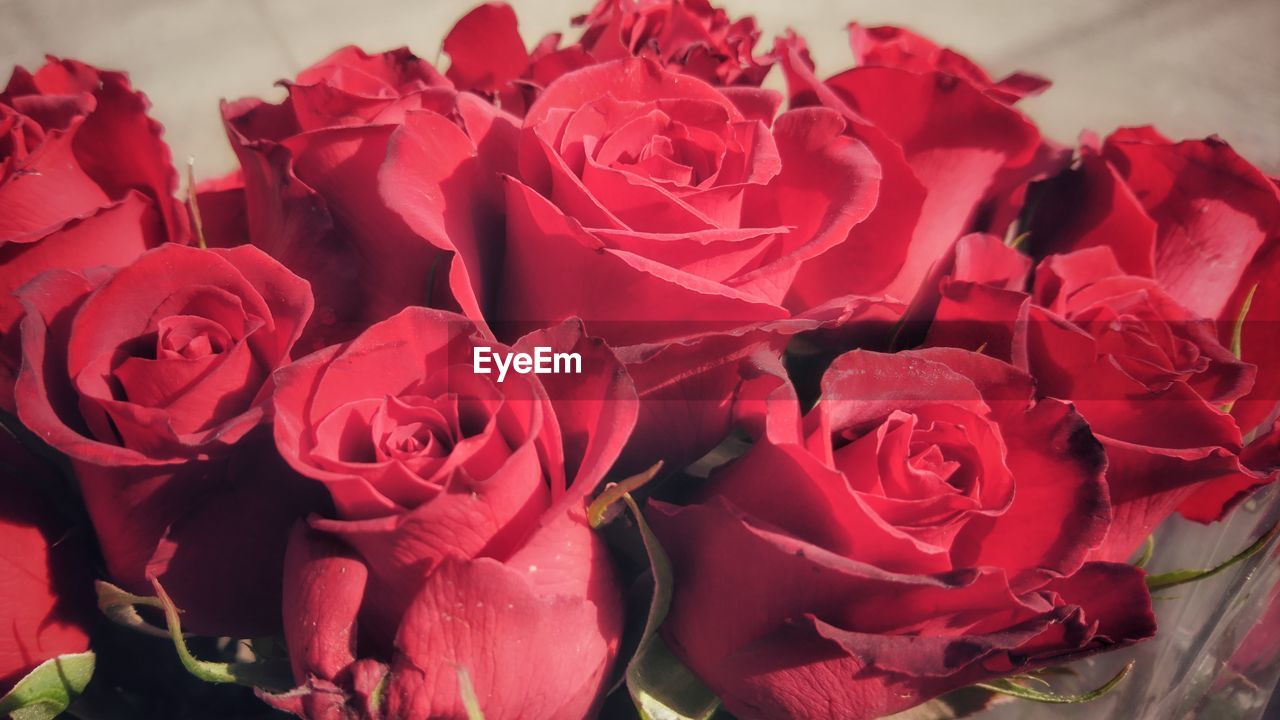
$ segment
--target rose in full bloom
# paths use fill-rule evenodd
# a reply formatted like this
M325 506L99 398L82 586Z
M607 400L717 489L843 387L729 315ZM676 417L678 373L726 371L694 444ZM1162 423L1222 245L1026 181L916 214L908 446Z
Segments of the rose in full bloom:
M774 116L767 91L755 91L763 114L746 114L719 90L697 80L667 72L651 62L633 59L598 65L565 76L546 91L526 116L520 135L520 176L507 181L508 234L502 287L492 315L507 322L547 323L578 314L588 323L611 323L602 329L615 344L633 345L790 316L782 301L798 265L843 241L850 228L870 212L876 200L878 169L863 144L840 136L844 123L835 112L816 107Z
M310 719L359 717L463 717L457 673L465 669L486 718L582 718L596 708L609 679L622 628L622 596L604 541L586 525L585 500L616 459L635 421L635 392L622 366L601 341L582 335L581 324L569 323L525 337L512 349L486 339L471 321L459 315L423 308L410 308L370 328L349 343L321 350L278 371L274 402L277 446L295 470L324 484L333 500L333 514L313 517L294 532L286 564L285 634L299 690L271 701ZM496 376L473 373L474 349L531 352L538 346L581 354L582 374Z
M15 683L42 662L59 655L86 651L89 644L88 627L93 615L93 591L83 530L75 528L68 518L60 516L52 500L55 495L57 474L42 460L21 446L7 430L0 429L0 518L0 569L6 580L0 584L0 617L5 618L0 630L0 696L4 696Z
M675 595L662 632L674 651L740 718L877 718L917 705L936 695L999 675L1024 672L1141 640L1154 634L1154 621L1142 571L1129 565L1085 561L1111 523L1101 448L1078 413L1063 401L1034 399L1032 378L1005 362L960 349L933 349L889 354L855 351L837 358L824 377L819 403L802 419L788 381L763 372L738 406L743 425L756 440L746 454L717 470L691 506L650 503L649 521L673 561Z
M271 442L265 403L271 372L286 362L313 305L306 283L254 247L203 250L167 243L117 271L47 271L18 292L26 312L22 324L23 364L14 391L22 424L69 458L113 581L136 593L152 594L148 577L157 577L184 611L184 624L195 632L252 637L279 627L280 566L292 518L308 510L309 492L278 459Z
M148 249L166 241L186 242L186 212L172 196L178 182L160 126L146 114L150 103L143 94L132 89L125 73L100 70L77 61L52 59L34 73L18 67L0 97L0 339L0 410L13 411L12 387L20 355L16 327L22 311L13 293L33 277L49 269L79 270L99 266L123 266Z
M493 221L484 198L494 191L480 186L474 148L460 129L437 127L451 123L441 115L456 116L455 89L432 66L404 49L371 55L350 46L340 50L285 83L289 96L278 105L251 98L223 105L223 117L231 143L240 162L243 211L235 205L235 176L211 188L203 205L219 223L241 211L248 241L311 283L317 310L299 345L308 351L351 338L369 325L414 304L461 309L476 317L470 289L458 286L455 254L467 255L492 234L471 229ZM440 121L423 132L439 154L421 157L424 180L410 190L415 193L414 217L421 223L411 229L401 215L388 210L379 193L386 157L415 149L402 146L418 142L399 138L409 118L425 115Z
M1280 273L1280 191L1276 183L1217 137L1173 142L1149 127L1120 129L1101 143L1091 136L1084 137L1077 166L1041 187L1030 227L1029 248L1038 257L1097 246L1110 247L1120 268L1133 275L1155 278L1172 299L1198 316L1217 321L1219 341L1229 346L1234 328L1252 294L1241 337L1242 358L1259 369L1252 393L1235 404L1232 411L1243 430L1250 432L1264 423L1280 403Z
M895 317L909 304L925 312L934 298L937 279L948 269L957 239L973 231L1003 233L1017 214L1029 180L1045 177L1065 164L1070 155L1043 140L1036 126L995 90L985 71L960 56L939 49L926 39L895 28L864 30L855 24L850 30L858 65L823 81L817 77L802 40L791 35L778 41L777 53L786 75L791 107L821 106L838 111L846 121L844 133L869 147L881 169L880 200L868 219L854 226L847 241L801 266L790 291L789 304L796 309L848 304L850 297L882 297L896 304Z
M484 138L475 135L483 157L495 152L515 159L505 182L506 241L499 273L483 306L486 318L510 336L580 316L589 330L621 350L646 400L642 425L656 430L636 432L648 466L656 456L693 461L717 443L727 429L727 401L738 379L737 361L764 343L779 342L754 333L755 328L792 317L783 301L798 266L847 238L850 227L870 212L876 198L879 170L862 144L841 136L844 122L834 111L811 107L774 117L779 97L768 91L746 88L732 97L695 78L670 72L651 61L632 58L591 66L561 77L540 96L518 129L496 114ZM398 172L411 180L414 166L405 163ZM394 205L411 206L412 195Z
M1276 458L1260 443L1249 449L1237 422L1223 410L1251 392L1257 367L1238 359L1218 340L1217 324L1180 304L1156 279L1124 273L1110 247L1099 246L1047 258L1038 265L1030 293L1025 290L1030 262L992 237L965 238L956 273L948 280L928 340L930 344L975 348L1012 362L1034 375L1038 395L1071 401L1088 422L1108 454L1107 476L1115 521L1105 542L1093 552L1096 558L1124 561L1153 529L1176 509L1201 522L1216 520L1255 489L1275 478ZM1004 278L992 268L1008 267Z

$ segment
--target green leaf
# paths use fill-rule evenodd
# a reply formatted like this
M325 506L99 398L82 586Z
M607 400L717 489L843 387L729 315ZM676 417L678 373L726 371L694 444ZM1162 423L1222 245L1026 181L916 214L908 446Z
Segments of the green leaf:
M460 695L468 720L485 720L484 714L480 707L468 670L459 665L456 669Z
M1229 559L1215 567L1208 569L1189 569L1173 571L1157 575L1148 576L1146 582L1149 590L1153 592L1209 578L1231 567L1252 557L1265 549L1280 532L1280 522L1273 525L1261 536L1249 546Z
M1155 542L1154 535L1149 535L1146 539L1138 555L1131 564L1138 568L1145 568L1153 556L1155 547Z
M157 594L153 597L134 595L104 581L96 582L99 607L107 617L121 624L152 634L158 633L171 639L182 664L189 673L206 682L223 684L230 683L276 692L286 691L293 687L288 660L271 660L256 662L239 662L225 663L200 660L190 652L181 629L180 611L165 592L157 579L152 578L151 583ZM137 606L151 607L162 610L167 627L163 630L145 621L137 611Z
M1101 686L1089 692L1079 695L1062 695L1051 692L1032 689L1021 684L1013 678L1002 678L983 683L976 683L976 687L1019 698L1049 704L1079 704L1096 700L1114 689L1128 674L1134 665L1134 661L1130 661L1113 677Z
M91 652L61 655L43 662L17 683L10 692L0 698L0 716L6 716L14 720L50 720L64 711L89 683L95 668L95 654Z

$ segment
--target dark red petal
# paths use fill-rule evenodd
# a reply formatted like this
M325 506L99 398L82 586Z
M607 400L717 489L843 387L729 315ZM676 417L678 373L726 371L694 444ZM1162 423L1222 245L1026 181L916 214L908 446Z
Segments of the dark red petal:
M77 122L70 131L51 131L37 149L22 160L0 183L0 237L7 245L15 241L30 242L69 220L86 216L112 202L106 192L88 176L75 160L72 141L83 125Z

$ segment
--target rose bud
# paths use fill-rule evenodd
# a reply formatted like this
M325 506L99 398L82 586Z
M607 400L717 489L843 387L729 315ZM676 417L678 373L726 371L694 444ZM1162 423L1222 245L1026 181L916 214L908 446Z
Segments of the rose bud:
M305 282L253 247L202 250L168 243L116 271L45 272L18 292L26 312L22 325L23 365L15 389L20 420L40 438L69 457L113 581L136 594L154 594L148 577L156 576L184 613L184 627L199 633L254 637L279 626L280 571L286 538L295 517L309 509L311 497L277 457L270 440L265 401L271 371L285 363L313 305Z
M403 49L372 55L348 46L300 73L295 81L285 83L289 98L276 105L251 97L222 106L228 136L240 162L239 183L234 175L209 188L201 203L217 227L242 226L247 236L230 242L251 242L312 284L317 310L299 345L306 352L356 336L364 328L413 304L458 308L478 318L470 287L460 284L453 254L471 258L471 247L489 247L489 195L497 193L496 179L482 186L473 145L457 127L431 131L439 155L428 158L423 170L431 184L413 186L416 212L432 224L430 231L415 232L383 203L378 190L387 157L401 151L400 128L410 116L425 115L450 125L439 113L455 115L455 89L429 64Z
M0 615L5 619L0 628L0 697L40 663L60 655L85 651L89 647L88 627L94 615L92 582L90 577L85 532L59 514L53 502L60 479L50 465L23 447L7 430L0 429L0 513L0 564L6 580L0 584Z
M1280 238L1280 192L1274 180L1249 163L1218 137L1173 142L1149 127L1120 129L1100 144L1091 135L1084 136L1077 166L1039 188L1027 246L1036 257L1102 245L1110 247L1120 268L1129 274L1156 279L1173 300L1198 316L1217 321L1217 335L1223 346L1230 346L1237 322L1244 316L1241 332L1242 359L1259 368L1252 392L1233 405L1232 412L1243 431L1250 432L1265 424L1280 402Z
M966 350L936 349L888 354L854 351L838 358L825 375L819 402L801 422L794 393L784 378L762 373L739 403L739 415L755 441L745 455L717 469L689 507L651 502L647 517L674 565L674 598L662 632L675 653L717 694L735 717L874 719L909 708L940 694L997 676L1027 672L1151 637L1155 628L1143 571L1128 565L1085 561L1110 524L1102 451L1081 417L1064 402L1034 399L1031 378L1008 364Z
M145 95L132 89L125 73L100 70L76 61L51 59L34 74L17 67L0 99L0 409L13 412L12 390L20 359L17 325L23 311L13 293L36 275L53 268L73 271L102 266L120 267L145 251L165 241L187 242L186 212L172 196L178 182L160 125L146 114L150 104Z
M635 422L635 392L622 366L603 343L582 334L580 325L570 323L530 335L511 348L489 341L462 315L411 307L370 328L349 343L320 350L276 372L276 441L284 457L299 472L324 484L333 498L333 515L312 517L294 532L286 564L285 633L298 690L267 700L305 718L464 717L459 675L464 670L486 718L581 718L593 714L609 679L622 628L622 597L604 541L586 525L585 499L612 465ZM475 350L531 352L538 346L581 355L582 375L510 374L503 379L474 371Z
M1258 487L1274 479L1275 460L1260 451L1246 449L1240 426L1223 409L1250 393L1257 367L1239 360L1218 341L1216 324L1181 305L1153 278L1125 274L1111 249L1102 246L1047 258L1036 269L1033 291L1024 292L1029 261L993 238L965 237L957 257L969 257L944 284L942 299L928 336L929 345L977 348L1027 369L1036 381L1037 395L1071 401L1089 424L1108 455L1107 477L1115 520L1106 541L1092 553L1096 559L1126 561L1153 529L1175 510L1201 522L1216 521ZM1006 278L994 278L989 269L1001 264L1000 255L1012 258Z

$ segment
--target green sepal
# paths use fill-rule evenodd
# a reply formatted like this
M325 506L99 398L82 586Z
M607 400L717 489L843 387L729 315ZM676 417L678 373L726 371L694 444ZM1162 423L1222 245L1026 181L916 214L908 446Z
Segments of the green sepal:
M645 520L642 512L629 492L647 483L660 469L659 463L649 470L615 485L609 485L589 508L588 516L594 528L611 518L608 511L619 499L630 509L643 543L653 579L653 592L646 621L636 650L626 668L623 679L641 720L706 720L719 709L720 701L673 653L657 632L668 613L672 596L672 570L669 558Z
M1149 563L1153 556L1155 547L1155 542L1154 535L1149 535L1145 540L1142 547L1139 552L1138 556L1133 560L1132 565L1138 568L1145 568Z
M1249 312L1259 284L1254 284L1246 296L1233 326L1230 343L1230 350L1237 360L1242 359L1242 338L1244 323ZM1223 412L1230 413L1234 406L1234 402L1224 404L1221 408Z
M1020 683L1032 676L1018 676L1010 678L1001 678L983 683L978 683L973 686L998 693L1036 702L1052 704L1077 704L1086 703L1097 699L1112 691L1129 674L1135 663L1131 660L1114 676L1101 686L1084 694L1076 695L1063 695L1047 691L1036 690Z
M224 684L236 684L272 692L284 692L294 687L288 661L278 659L254 662L212 662L196 658L188 648L181 627L180 612L158 581L152 577L151 582L157 594L153 597L134 595L104 581L96 581L99 606L107 617L121 624L152 634L158 632L171 639L183 667L192 675L206 682ZM165 618L165 626L163 630L145 621L137 611L137 606L151 607L161 610Z
M992 691L977 687L971 686L958 689L900 712L880 718L880 720L956 720L972 716L988 708L1003 696Z
M596 499L588 506L587 513L588 522L591 528L595 529L616 517L616 512L611 512L615 506L623 497L645 485L656 476L663 466L663 462L659 461L647 470L625 479L617 483L609 483Z
M1210 569L1184 569L1161 574L1148 576L1146 582L1149 590L1153 592L1209 578L1233 566L1250 558L1264 550L1280 532L1280 521L1270 527L1264 534L1243 550L1222 563Z
M15 720L50 720L63 712L88 684L94 672L96 658L92 651L63 655L46 660L21 679L7 694L0 698L0 715Z
M189 156L186 169L187 189L186 203L191 218L192 230L197 246L201 249L207 249L206 239L203 230L203 224L197 196L194 170L195 158Z
M1254 298L1259 286L1258 284L1254 284L1245 298L1233 327L1231 339L1230 350L1237 359L1241 359L1242 353L1242 336L1244 323L1249 312Z
M456 669L460 697L468 720L486 720L481 708L468 670L459 665Z

